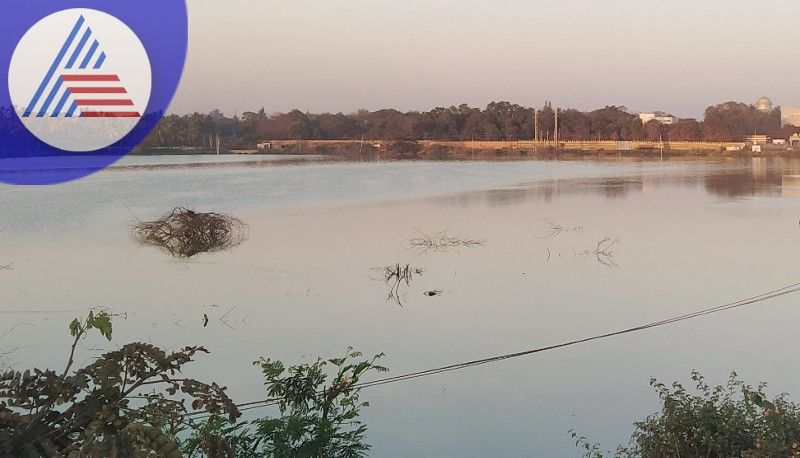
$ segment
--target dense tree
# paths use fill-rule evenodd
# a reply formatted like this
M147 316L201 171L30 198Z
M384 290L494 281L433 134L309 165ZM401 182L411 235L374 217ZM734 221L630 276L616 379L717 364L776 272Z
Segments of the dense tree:
M695 119L685 119L687 120L682 120L670 126L668 132L668 139L674 141L699 141L704 140L703 129L703 125Z
M703 131L705 139L713 141L723 141L740 140L749 135L756 134L763 134L775 136L780 134L781 124L781 117L780 110L775 110L766 113L759 111L753 106L737 102L727 102L722 104L710 107L706 110Z

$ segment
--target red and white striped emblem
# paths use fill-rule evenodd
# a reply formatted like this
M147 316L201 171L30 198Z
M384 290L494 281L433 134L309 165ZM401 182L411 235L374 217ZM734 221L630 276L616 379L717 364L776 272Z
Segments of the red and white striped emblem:
M141 114L133 109L134 103L127 90L122 84L118 75L93 72L87 73L76 73L62 74L61 77L66 85L67 90L74 98L82 117L94 118L105 117L111 118L134 117L141 117Z

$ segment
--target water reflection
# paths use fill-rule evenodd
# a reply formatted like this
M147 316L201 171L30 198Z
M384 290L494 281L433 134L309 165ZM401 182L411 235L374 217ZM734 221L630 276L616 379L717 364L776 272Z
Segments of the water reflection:
M800 190L800 159L774 158L727 159L719 162L704 162L697 159L680 163L689 167L677 173L673 171L662 173L656 168L643 169L636 175L623 176L612 178L574 178L547 180L477 193L467 193L439 198L442 205L466 205L487 204L491 206L513 205L528 201L550 202L559 198L583 194L592 194L601 196L610 201L621 200L644 191L670 187L694 188L701 185L712 195L725 198L732 198L753 196L768 197L784 196L789 197L797 196Z
M705 180L706 189L713 194L723 197L733 197L754 196L769 197L780 196L787 192L791 195L796 185L790 180L785 180L784 176L800 174L800 159L787 159L779 157L771 158L757 157L750 159L751 167L750 171L744 170L738 170L708 176Z
M740 199L751 195L779 197L796 188L797 160L767 158L757 163L751 160L592 163L564 162L319 164L299 167L107 172L78 183L52 188L1 188L2 230L0 264L13 263L14 270L0 271L0 333L17 321L35 326L16 328L0 341L0 348L17 348L12 361L54 366L62 363L67 321L93 306L104 305L129 317L117 325L112 346L136 339L168 347L202 343L213 355L199 362L191 375L230 386L232 396L244 401L263 398L262 382L249 363L263 354L290 362L334 354L351 344L370 353L385 351L394 374L546 345L678 315L795 281L798 257L785 247L800 243L800 199ZM574 428L611 447L626 439L633 421L651 413L656 405L647 382L651 376L670 381L696 368L715 378L736 369L748 380L768 379L777 391L800 392L791 344L799 314L792 297L761 307L509 363L400 384L363 393L372 405L366 417L375 456L576 456L566 431ZM233 214L250 224L249 243L225 252L177 260L138 246L128 236L133 215L153 215L181 205ZM446 241L462 234L487 241L479 247L426 254L410 250L407 241L417 233L438 235L446 228ZM387 276L370 269L388 264L426 269L398 290L405 307L387 306ZM547 220L564 229L555 237L543 237ZM85 346L109 345L101 341L86 341Z
M800 175L783 175L781 185L782 197L800 197Z

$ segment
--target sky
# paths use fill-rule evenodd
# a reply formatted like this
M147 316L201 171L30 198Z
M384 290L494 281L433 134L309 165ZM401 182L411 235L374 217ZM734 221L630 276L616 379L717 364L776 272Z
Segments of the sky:
M248 0L189 0L190 48L182 83L170 109L177 114L219 108L228 115L265 108L269 114L297 109L310 112L354 112L360 109L422 110L465 103L481 107L490 102L504 100L527 106L540 106L548 99L556 106L590 110L609 105L623 105L634 111L664 111L682 117L701 117L707 106L730 100L750 102L765 94L777 105L800 106L799 3L795 0Z

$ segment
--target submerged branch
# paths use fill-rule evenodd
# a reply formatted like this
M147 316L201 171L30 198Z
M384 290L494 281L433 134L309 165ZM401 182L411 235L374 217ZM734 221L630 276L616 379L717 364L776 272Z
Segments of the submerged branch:
M414 267L409 264L402 265L398 263L380 269L383 275L382 280L385 282L389 289L387 300L393 301L402 307L403 305L402 301L404 295L401 291L404 287L407 288L411 286L415 276L420 276L424 273L424 269L418 267Z
M572 227L565 226L553 220L548 219L544 219L542 230L539 234L533 236L539 239L552 239L563 233L571 232L580 233L585 229L581 226L570 226Z
M463 237L459 235L450 235L447 230L433 234L427 234L422 232L418 232L418 236L407 240L406 242L409 247L417 250L422 254L431 252L440 253L445 253L451 250L464 247L469 248L482 246L486 243L485 240L468 237Z
M616 253L616 246L620 240L616 238L606 237L599 241L594 250L588 250L581 254L585 256L592 256L600 263L608 267L618 267L613 258Z

